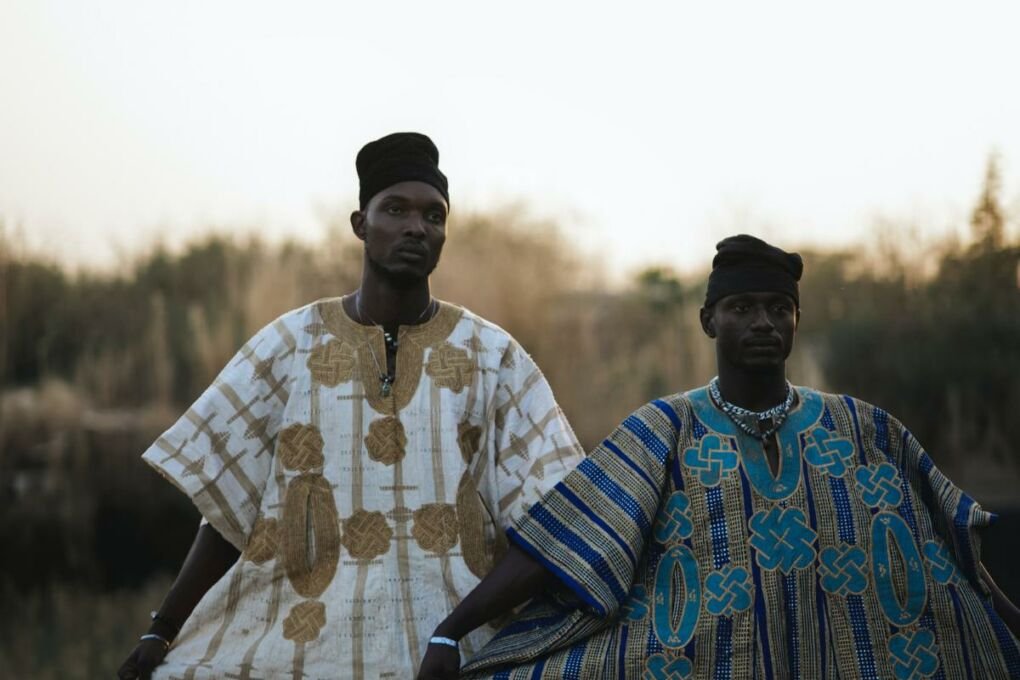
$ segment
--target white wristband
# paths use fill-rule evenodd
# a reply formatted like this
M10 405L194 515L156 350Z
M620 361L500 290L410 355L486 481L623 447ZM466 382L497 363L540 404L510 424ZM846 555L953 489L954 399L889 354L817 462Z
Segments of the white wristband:
M430 638L429 644L439 644L449 646L455 648L459 648L459 645L457 641L446 637L435 636Z

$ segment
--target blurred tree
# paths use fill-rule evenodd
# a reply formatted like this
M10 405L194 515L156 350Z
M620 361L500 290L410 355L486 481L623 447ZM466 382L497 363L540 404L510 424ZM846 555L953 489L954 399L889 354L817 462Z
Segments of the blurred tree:
M1013 443L1020 438L1020 422L1014 416L1020 400L1020 297L1017 274L1020 263L1020 245L1006 243L1005 228L1006 215L999 198L999 174L994 156L989 160L981 193L971 214L972 242L970 246L947 246L941 254L935 276L912 285L906 277L893 274L881 277L865 269L858 277L844 281L846 313L829 321L824 367L833 388L852 393L894 411L928 447L936 448L943 462L979 451L1001 461L1020 462L1020 452ZM829 287L826 296L838 293Z
M981 194L971 214L970 224L975 241L982 249L993 250L1002 247L1005 230L1005 217L1000 198L1001 186L1001 178L998 157L992 154L987 161L983 187Z

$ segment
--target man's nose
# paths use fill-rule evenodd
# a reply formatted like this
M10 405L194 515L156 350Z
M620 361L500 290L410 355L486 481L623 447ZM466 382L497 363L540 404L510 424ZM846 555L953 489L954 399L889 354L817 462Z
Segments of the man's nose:
M752 328L769 329L775 327L768 314L768 310L763 306L754 308L752 323Z
M405 235L420 238L424 237L426 231L426 227L424 217L419 213L412 213L405 222L404 227L404 231Z

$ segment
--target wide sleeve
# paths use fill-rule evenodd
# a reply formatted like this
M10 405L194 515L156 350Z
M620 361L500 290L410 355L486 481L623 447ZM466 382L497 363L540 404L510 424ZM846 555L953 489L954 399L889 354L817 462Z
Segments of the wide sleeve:
M509 537L559 578L597 616L609 616L617 610L627 595L662 496L668 460L676 446L678 416L673 404L657 400L634 412L597 448L525 514L508 533Z
M535 361L512 339L501 358L497 391L495 396L494 433L495 474L499 508L498 515L502 529L507 529L535 502L559 481L583 459L584 452L565 416L555 400L551 389Z
M971 582L983 592L988 592L978 574L978 565L980 561L980 539L979 530L992 524L998 516L982 509L978 502L957 486L936 467L935 463L916 438L902 424L890 417L890 433L900 441L899 451L900 465L915 492L921 499L932 519L933 527L952 552L960 569Z
M295 340L282 320L278 320L256 334L231 360L212 384L184 414L142 456L145 461L190 497L204 518L227 540L239 550L244 549L258 514L264 489L271 473L275 438L281 423L290 385L290 367L295 351Z

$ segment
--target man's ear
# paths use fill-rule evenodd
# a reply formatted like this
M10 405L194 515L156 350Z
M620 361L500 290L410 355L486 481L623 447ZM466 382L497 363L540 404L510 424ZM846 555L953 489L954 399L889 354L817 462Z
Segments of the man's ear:
M702 307L699 312L700 321L704 333L710 338L714 339L716 336L715 324L711 308Z
M361 210L356 210L351 213L350 220L352 231L359 240L364 241L365 239L366 225L365 213Z

